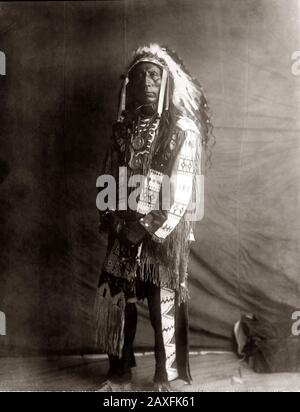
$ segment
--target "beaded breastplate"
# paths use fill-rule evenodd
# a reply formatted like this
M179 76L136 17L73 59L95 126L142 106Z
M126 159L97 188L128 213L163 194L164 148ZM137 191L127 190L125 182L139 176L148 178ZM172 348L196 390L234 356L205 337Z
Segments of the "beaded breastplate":
M128 164L129 168L136 171L136 170L141 169L146 157L149 156L150 150L156 136L156 134L159 124L159 119L145 118L139 117L137 122L133 124L132 133L131 135L129 148L130 152L130 156Z

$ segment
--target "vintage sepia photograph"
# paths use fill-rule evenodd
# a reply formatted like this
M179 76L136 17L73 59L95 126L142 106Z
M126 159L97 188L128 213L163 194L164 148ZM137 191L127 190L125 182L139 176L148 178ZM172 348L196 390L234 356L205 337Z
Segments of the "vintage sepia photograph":
M300 0L102 0L94 1L0 1L0 392L74 392L95 393L103 407L178 406L199 407L198 392L300 392Z

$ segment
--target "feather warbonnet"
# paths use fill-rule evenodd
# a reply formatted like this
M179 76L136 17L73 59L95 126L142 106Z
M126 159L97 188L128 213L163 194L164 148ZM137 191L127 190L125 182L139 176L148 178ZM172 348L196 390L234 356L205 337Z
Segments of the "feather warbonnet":
M150 45L140 47L134 52L132 61L128 68L126 76L122 86L118 116L118 121L122 121L123 115L126 111L127 106L131 106L128 102L130 99L126 91L129 81L129 75L132 69L138 64L142 62L151 62L161 67L162 71L162 82L157 110L158 114L162 119L168 118L174 122L176 118L181 117L188 118L193 121L197 128L201 137L201 146L205 149L206 159L205 165L210 165L211 157L211 148L215 145L215 140L212 131L212 126L210 120L210 110L202 87L198 80L192 77L174 50L157 44L148 44Z

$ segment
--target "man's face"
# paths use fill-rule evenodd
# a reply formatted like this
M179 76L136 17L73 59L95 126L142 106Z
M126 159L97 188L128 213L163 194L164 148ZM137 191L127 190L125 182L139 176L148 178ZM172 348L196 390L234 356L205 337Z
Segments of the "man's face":
M132 88L133 95L137 104L142 105L153 104L157 103L159 96L161 81L162 71L160 67L152 63L142 62L135 66L132 70L129 77Z

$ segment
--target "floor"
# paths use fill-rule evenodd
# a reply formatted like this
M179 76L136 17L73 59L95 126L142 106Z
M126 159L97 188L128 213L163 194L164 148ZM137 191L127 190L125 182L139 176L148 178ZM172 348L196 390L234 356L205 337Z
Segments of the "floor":
M0 358L0 391L96 391L103 381L108 366L106 357L102 355L74 356L56 358ZM191 391L195 392L208 391L300 391L300 373L296 374L289 373L279 374L256 374L243 362L238 359L233 353L217 353L193 352L191 356L191 367L193 383L188 385L181 381L175 381L171 383L172 389L178 391ZM153 354L146 353L137 355L137 366L134 370L133 377L133 386L135 391L151 390L151 381L154 369L154 361Z

